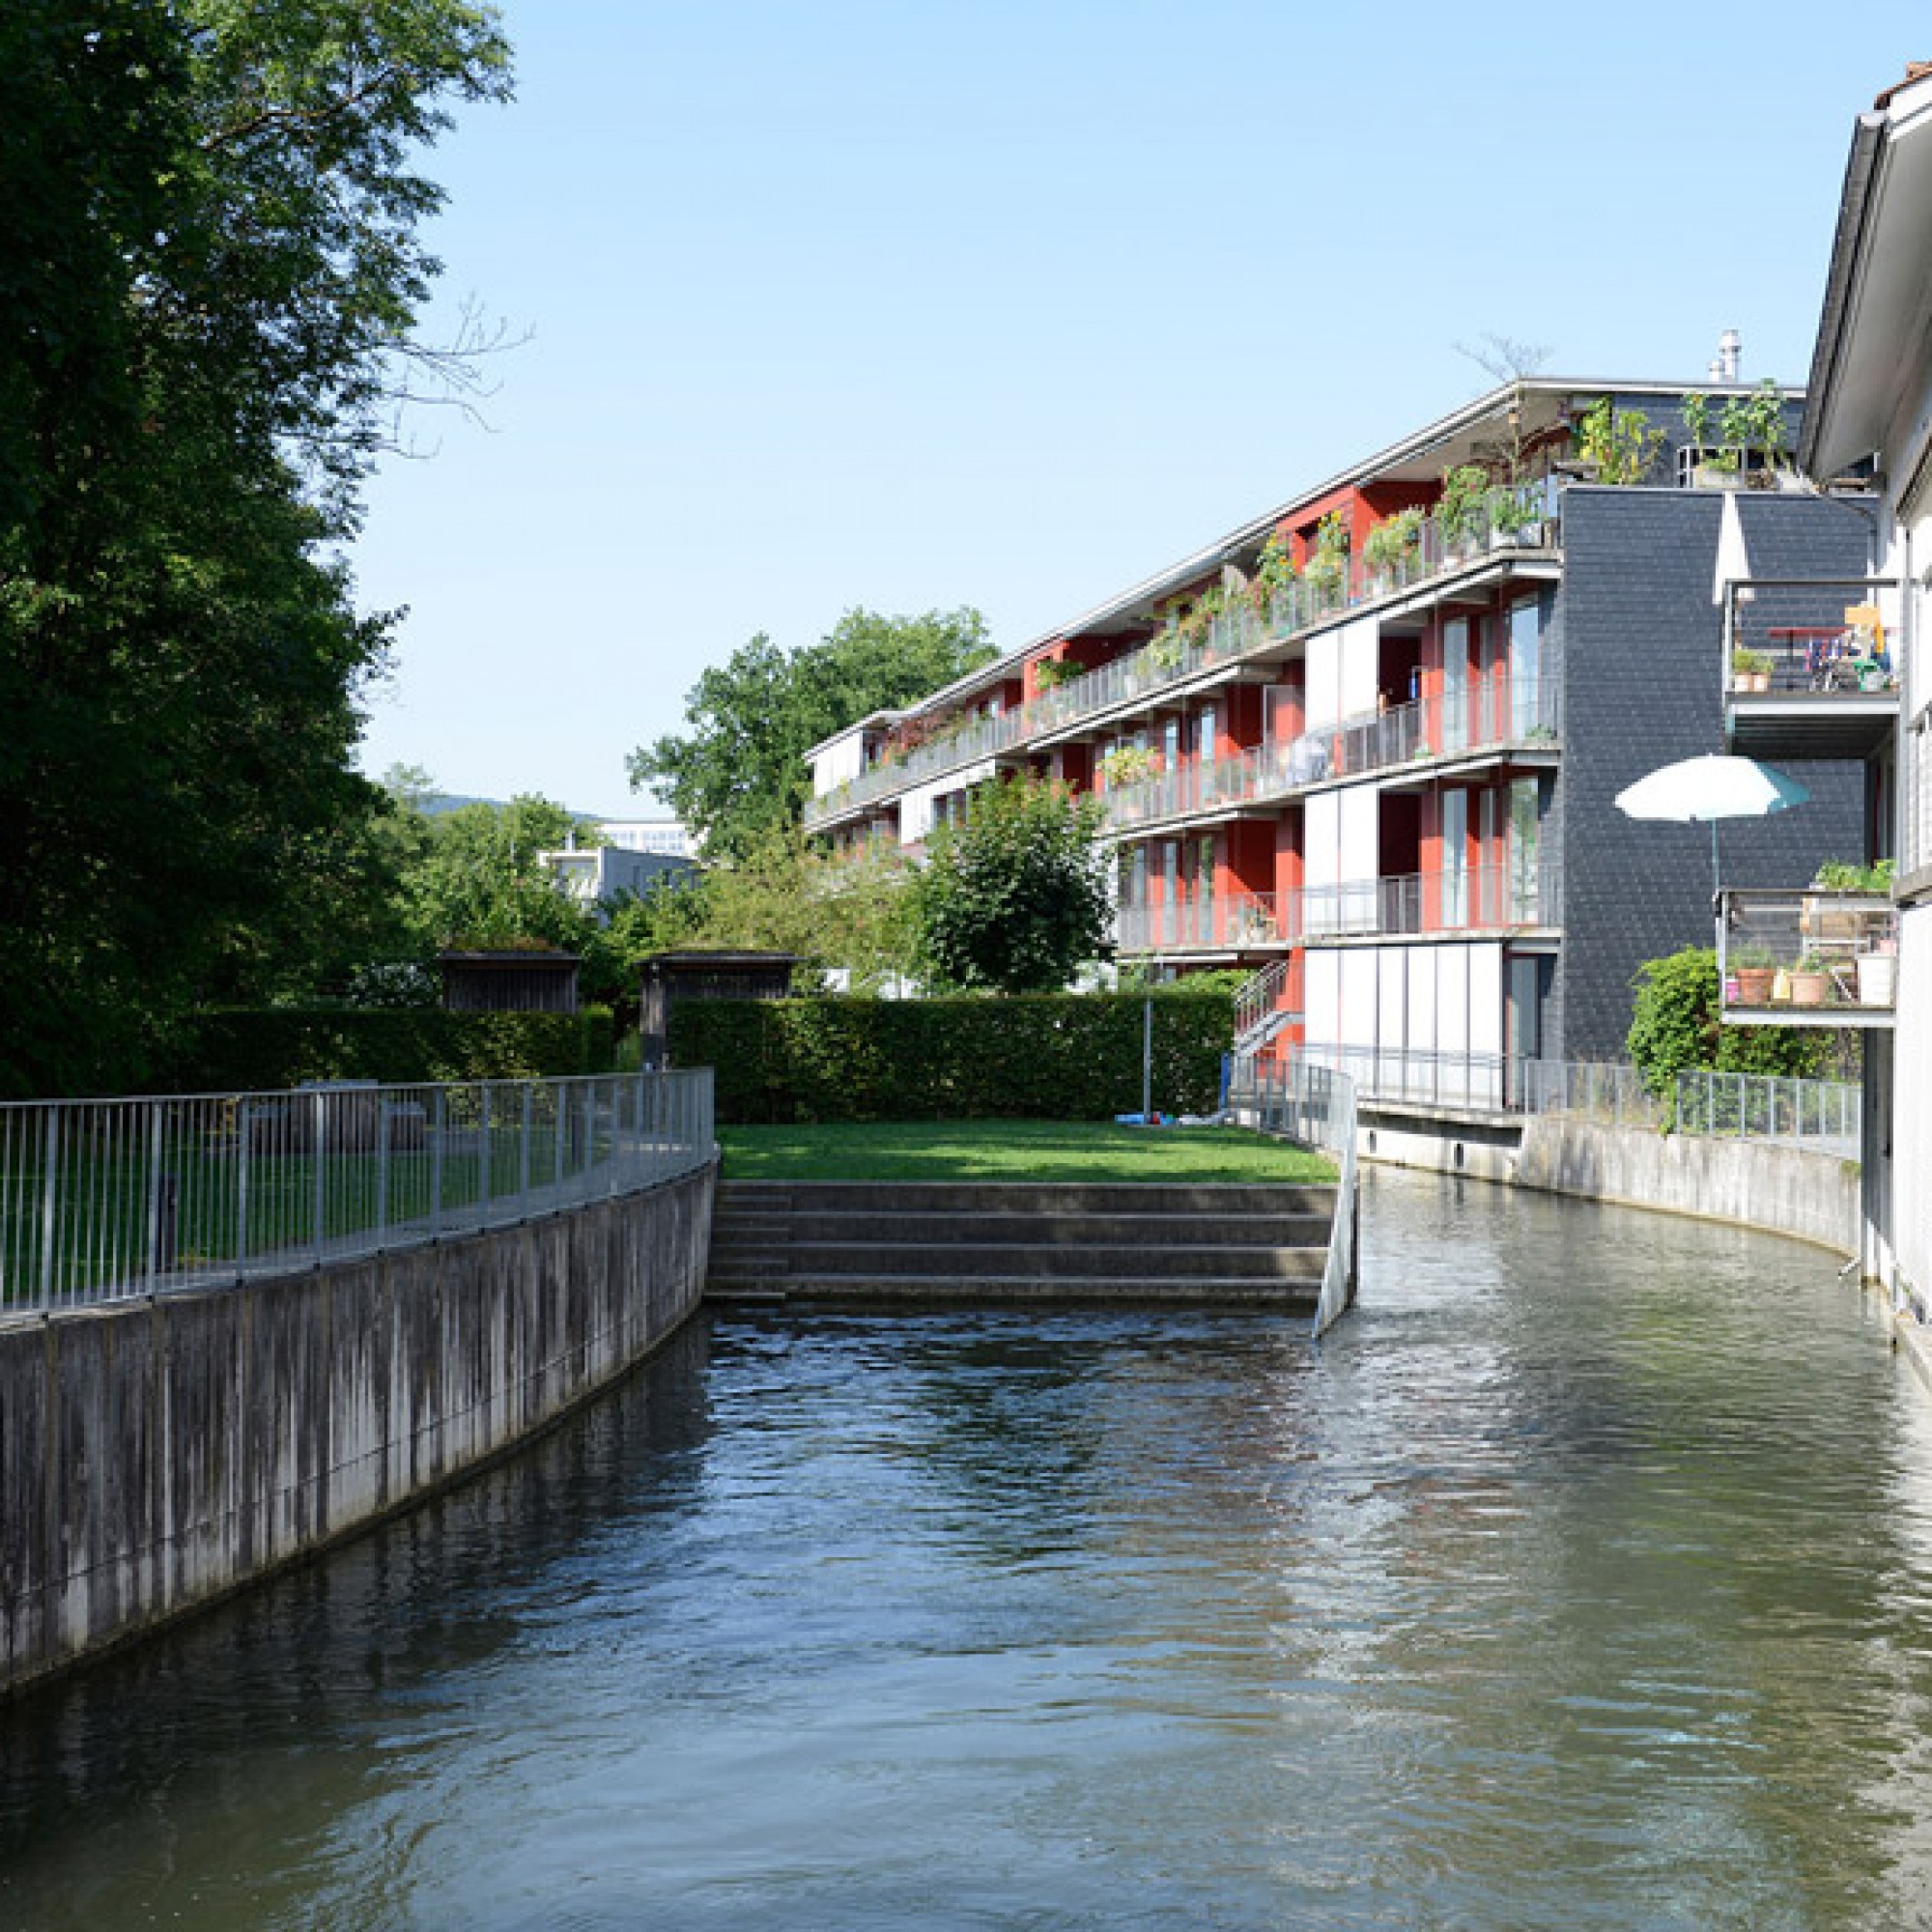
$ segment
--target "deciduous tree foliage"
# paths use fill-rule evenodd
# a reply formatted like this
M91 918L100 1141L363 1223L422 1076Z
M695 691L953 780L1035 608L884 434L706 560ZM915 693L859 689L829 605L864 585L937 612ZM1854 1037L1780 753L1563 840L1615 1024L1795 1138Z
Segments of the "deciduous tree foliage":
M1097 842L1099 806L1058 785L1004 779L976 790L965 823L944 827L928 841L928 865L914 877L913 896L921 954L928 979L939 989L1044 992L1061 990L1083 965L1111 956L1110 909L1104 864Z
M877 710L906 705L993 659L982 617L973 609L891 618L855 608L820 643L786 653L761 632L719 667L708 668L686 697L686 730L635 751L629 762L633 786L653 788L685 823L700 834L712 856L743 855L776 828L798 824L810 780L803 756L809 748Z
M132 1085L151 1045L198 1002L257 996L333 970L386 918L377 791L350 771L360 686L380 667L393 619L357 613L339 548L356 526L355 487L426 358L412 347L415 316L436 270L416 232L441 196L412 165L458 101L504 95L508 58L492 9L440 0L11 0L0 12L0 1090L54 1092Z

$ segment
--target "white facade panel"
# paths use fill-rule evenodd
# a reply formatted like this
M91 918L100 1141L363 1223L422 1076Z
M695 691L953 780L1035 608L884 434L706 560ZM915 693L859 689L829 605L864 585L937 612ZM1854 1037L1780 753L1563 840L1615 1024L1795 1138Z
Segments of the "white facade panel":
M1367 881L1378 877L1378 792L1371 785L1346 787L1331 795L1338 803L1338 876L1345 881Z
M1310 890L1339 884L1344 875L1341 869L1342 839L1340 821L1342 791L1316 792L1307 797L1303 810L1303 834L1304 886Z
M1892 1244L1899 1272L1919 1297L1932 1297L1932 1188L1924 1180L1932 1172L1932 905L1907 908L1901 916L1894 1056L1891 1178Z
M1342 628L1340 689L1341 717L1358 718L1377 711L1379 687L1379 623L1375 617L1361 617Z
M1438 1041L1437 1017L1438 981L1437 963L1440 949L1433 947L1408 948L1406 1045L1412 1050L1422 1052L1435 1050Z
M1404 947L1378 948L1378 1045L1384 1050L1400 1050L1407 1046L1407 967L1411 952L1420 950Z
M1333 1045L1339 1041L1340 985L1340 952L1316 948L1306 953L1304 980L1304 1022L1306 1038L1310 1045Z
M814 795L822 796L841 784L857 779L865 768L865 732L862 726L855 726L827 742L812 760L812 782Z
M1471 1053L1500 1055L1503 1051L1503 979L1502 947L1496 942L1468 948L1468 1046Z
M1351 1048L1372 1048L1376 1043L1378 984L1377 950L1368 948L1340 949L1332 954L1341 964L1339 1043Z
M1437 966L1436 1049L1441 1052L1460 1054L1468 1050L1469 946L1454 945L1431 949L1435 954Z
M1305 729L1316 730L1337 724L1342 716L1342 678L1341 656L1348 626L1340 626L1310 636L1305 644Z

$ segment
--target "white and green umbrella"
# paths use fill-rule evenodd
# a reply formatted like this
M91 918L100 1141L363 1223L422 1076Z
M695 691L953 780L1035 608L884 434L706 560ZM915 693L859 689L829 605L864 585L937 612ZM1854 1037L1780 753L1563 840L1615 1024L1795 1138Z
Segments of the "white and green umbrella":
M1731 755L1707 754L1670 764L1647 775L1616 795L1615 805L1629 816L1639 820L1711 823L1715 892L1719 881L1718 824L1721 819L1764 816L1808 801L1810 795L1805 785L1756 760Z

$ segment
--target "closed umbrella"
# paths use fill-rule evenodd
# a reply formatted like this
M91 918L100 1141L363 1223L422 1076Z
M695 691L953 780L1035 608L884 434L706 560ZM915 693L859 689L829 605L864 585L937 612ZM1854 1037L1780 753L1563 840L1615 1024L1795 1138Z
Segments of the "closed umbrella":
M1708 754L1661 767L1617 794L1614 804L1634 819L1678 822L1711 822L1715 893L1719 880L1718 821L1727 818L1763 816L1806 802L1810 795L1806 786L1767 765L1740 756Z

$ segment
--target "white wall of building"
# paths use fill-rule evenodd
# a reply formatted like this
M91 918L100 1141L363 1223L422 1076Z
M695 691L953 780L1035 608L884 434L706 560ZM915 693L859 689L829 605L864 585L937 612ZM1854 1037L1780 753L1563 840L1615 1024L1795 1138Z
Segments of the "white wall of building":
M1306 729L1319 729L1376 710L1378 679L1379 625L1374 616L1354 619L1310 637L1306 645Z
M993 778L996 770L994 762L989 759L946 774L943 778L910 789L900 796L899 838L902 844L921 843L930 835L934 822L936 802L967 790Z
M823 745L811 761L813 795L824 795L841 784L857 779L865 768L865 728L855 725Z

